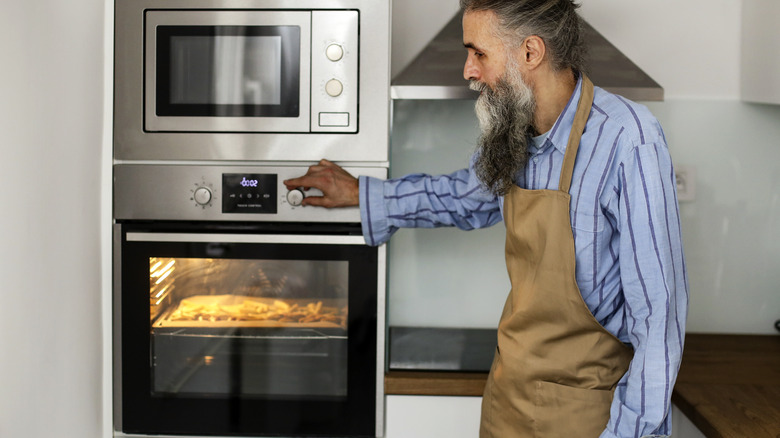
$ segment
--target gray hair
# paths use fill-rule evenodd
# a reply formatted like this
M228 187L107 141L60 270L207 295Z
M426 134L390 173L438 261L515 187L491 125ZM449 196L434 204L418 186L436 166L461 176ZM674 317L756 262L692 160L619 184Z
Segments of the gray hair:
M571 0L459 0L462 12L483 11L494 11L498 17L501 28L497 30L500 37L510 46L518 46L529 36L536 35L544 41L552 68L557 72L567 68L581 72L585 70L586 47L584 43L581 17L575 12L580 6Z

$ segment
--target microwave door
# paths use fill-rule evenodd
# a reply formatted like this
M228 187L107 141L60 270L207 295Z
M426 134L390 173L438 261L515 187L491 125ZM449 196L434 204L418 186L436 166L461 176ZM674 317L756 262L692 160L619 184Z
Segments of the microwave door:
M310 124L309 104L310 96L310 47L304 43L310 40L311 12L305 11L290 12L180 11L149 11L147 15L145 69L145 130L156 132L308 132Z

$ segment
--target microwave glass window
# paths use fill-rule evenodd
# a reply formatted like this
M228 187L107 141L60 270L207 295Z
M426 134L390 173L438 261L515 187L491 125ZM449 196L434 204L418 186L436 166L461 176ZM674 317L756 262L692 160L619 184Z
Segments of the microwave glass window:
M262 105L279 105L281 100L281 36L257 37L231 36L204 37L200 36L178 36L171 39L171 94L170 101L175 104Z
M297 117L299 113L300 59L300 28L293 26L158 26L157 31L156 111L159 116L260 117Z
M205 396L217 394L259 397L343 398L347 396L348 262L327 260L263 260L151 257L149 261L150 326L152 354L152 393L165 398L176 395Z

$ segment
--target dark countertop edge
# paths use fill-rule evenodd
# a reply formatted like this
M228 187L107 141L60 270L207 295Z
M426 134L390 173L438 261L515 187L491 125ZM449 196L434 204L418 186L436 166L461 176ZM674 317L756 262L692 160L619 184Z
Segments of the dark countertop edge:
M475 372L471 373L439 371L389 371L385 376L385 395L425 395L448 396L482 396L488 373Z

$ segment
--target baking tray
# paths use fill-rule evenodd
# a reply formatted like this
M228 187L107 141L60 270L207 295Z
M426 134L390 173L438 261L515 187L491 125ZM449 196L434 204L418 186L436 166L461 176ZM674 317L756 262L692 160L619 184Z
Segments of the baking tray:
M204 328L259 327L278 328L282 327L309 328L346 328L348 313L345 299L283 299L224 294L226 295L198 295L184 298L154 322L152 328L189 328L200 327ZM328 317L324 320L307 320L307 316L312 319ZM192 317L196 319L185 319Z

